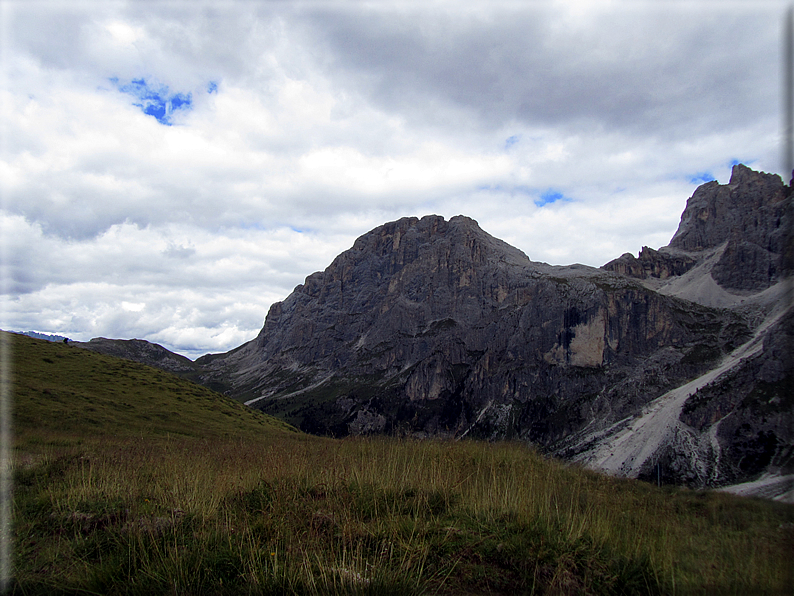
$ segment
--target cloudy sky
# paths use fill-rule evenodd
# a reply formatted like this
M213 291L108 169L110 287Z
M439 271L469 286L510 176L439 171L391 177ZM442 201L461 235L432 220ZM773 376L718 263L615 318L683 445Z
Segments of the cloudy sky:
M230 349L257 335L270 304L286 297L310 273L323 269L367 230L404 216L466 214L537 261L598 266L624 253L668 244L688 198L704 180L728 181L732 163L781 174L781 38L785 1L726 1L370 2L49 2L1 0L2 109L2 328L62 334L83 341L92 337L145 338L191 357Z

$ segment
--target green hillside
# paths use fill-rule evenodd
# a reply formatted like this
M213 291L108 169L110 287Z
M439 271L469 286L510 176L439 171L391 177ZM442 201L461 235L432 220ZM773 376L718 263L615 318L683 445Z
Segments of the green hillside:
M4 341L9 341L13 403L13 430L18 442L34 439L45 440L58 436L101 437L148 437L173 435L198 438L253 437L295 430L281 421L254 411L233 400L192 382L152 367L70 346L1 331Z
M10 450L13 479L13 556L5 593L25 595L322 595L326 594L377 595L660 594L787 594L791 589L794 506L711 492L687 491L608 477L544 458L523 444L468 441L409 441L390 438L335 440L309 436L200 386L147 366L60 344L5 334L13 360L15 449Z

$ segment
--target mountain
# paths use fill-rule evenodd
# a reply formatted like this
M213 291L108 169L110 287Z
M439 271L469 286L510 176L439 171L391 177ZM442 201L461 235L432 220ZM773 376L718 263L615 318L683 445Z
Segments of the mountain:
M26 336L53 342L61 342L68 339L64 336L51 334L42 333L33 331L21 332L12 332L13 333L18 333Z
M486 234L472 219L407 218L380 227L362 237L323 272L312 275L283 302L272 306L259 337L226 355L204 357L196 361L208 373L205 379L225 380L235 395L246 396L251 406L280 415L309 432L341 435L374 432L400 432L423 436L517 437L548 448L596 418L611 414L622 416L683 381L709 369L708 364L749 338L751 330L740 316L664 296L625 276L583 266L557 267L531 262L523 253Z
M603 267L642 280L645 285L666 295L682 297L707 306L730 309L746 320L754 332L752 340L727 357L717 368L657 400L650 409L572 457L584 464L614 473L648 478L668 468L672 481L688 480L699 486L717 486L732 482L753 480L734 489L744 494L794 494L794 478L791 474L792 416L792 346L791 273L792 253L791 190L777 176L756 172L737 164L727 185L710 182L699 187L689 200L678 230L668 246L656 251L644 247L637 260L628 253ZM582 443L584 437L570 437L571 444ZM648 463L661 462L656 472Z
M197 359L202 381L220 386L252 407L277 416L308 432L338 436L383 433L428 437L511 438L534 443L545 452L622 475L697 486L719 486L774 475L788 481L792 463L790 343L793 317L784 296L790 256L790 189L777 177L737 165L727 186L712 181L698 188L688 202L670 246L621 257L600 268L550 265L531 261L524 253L485 233L474 220L461 216L446 221L441 217L406 218L380 226L361 237L325 270L311 275L282 302L272 305L259 336L233 351Z
M180 372L311 433L337 436L387 433L417 437L512 439L530 442L546 453L614 474L697 487L718 487L750 482L733 490L772 496L792 495L792 340L794 318L787 293L792 261L791 190L779 177L736 165L728 185L710 182L699 187L689 200L669 246L624 255L599 268L578 265L557 266L531 261L523 252L485 233L474 220L462 216L405 218L381 226L361 236L324 271L312 274L283 301L273 305L257 338L231 351L184 362L159 346L92 340L98 350L123 350L127 357L162 366L188 367Z
M175 373L184 375L196 371L196 366L192 361L185 357L170 351L158 344L138 339L124 340L101 338L92 338L89 342L70 342L70 345L142 363Z

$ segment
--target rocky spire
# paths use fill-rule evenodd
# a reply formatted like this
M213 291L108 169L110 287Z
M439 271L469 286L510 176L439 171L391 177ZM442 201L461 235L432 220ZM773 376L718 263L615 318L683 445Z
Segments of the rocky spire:
M730 239L737 234L747 241L779 254L782 247L776 234L771 246L766 242L770 232L780 228L781 208L791 192L778 175L754 171L740 163L733 167L731 180L726 186L714 181L699 186L688 201L678 229L670 243L670 247L692 251L715 247Z

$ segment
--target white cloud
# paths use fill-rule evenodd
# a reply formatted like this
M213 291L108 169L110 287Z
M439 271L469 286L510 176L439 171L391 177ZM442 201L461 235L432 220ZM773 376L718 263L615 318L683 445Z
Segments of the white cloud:
M324 268L361 233L392 219L429 214L474 216L485 230L521 248L535 261L600 265L626 251L667 244L698 178L711 175L726 183L733 159L770 172L779 169L779 130L776 57L784 3L758 3L752 11L735 5L675 3L661 10L654 3L593 2L515 4L380 3L363 6L317 3L111 3L72 4L11 2L3 54L3 153L0 165L5 282L3 327L65 334L81 340L96 335L146 338L191 355L232 348L257 334L271 302L282 299L311 272ZM167 127L134 104L145 102L122 88L136 79L191 99L189 107L171 111ZM539 207L545 197L563 197Z

